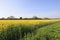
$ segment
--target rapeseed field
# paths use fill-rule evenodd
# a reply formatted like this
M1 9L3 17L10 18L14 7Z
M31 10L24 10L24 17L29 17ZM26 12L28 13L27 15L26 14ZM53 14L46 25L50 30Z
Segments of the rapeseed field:
M0 20L0 40L47 40L48 39L48 40L51 40L49 39L48 33L47 33L48 31L47 31L49 29L50 30L52 27L54 27L54 26L57 27L59 25L59 20ZM44 35L46 35L47 37L45 37ZM52 37L50 33L50 36ZM46 31L44 31L46 29ZM55 30L54 28L53 30ZM53 24L56 24L56 25ZM42 35L41 35L42 32ZM51 28L50 27L51 26ZM57 24L56 24L57 23ZM58 25L57 24L58 24ZM53 25L53 26L52 25ZM56 25L57 25L57 26ZM49 28L50 28L50 29ZM51 31L52 31L52 30ZM49 32L50 32L50 31ZM46 33L45 32L46 32ZM47 33L47 34L46 33ZM53 35L53 34L52 35ZM57 34L56 34L57 35ZM44 37L43 36L44 36ZM52 38L51 38L52 39ZM54 39L53 40L54 40Z

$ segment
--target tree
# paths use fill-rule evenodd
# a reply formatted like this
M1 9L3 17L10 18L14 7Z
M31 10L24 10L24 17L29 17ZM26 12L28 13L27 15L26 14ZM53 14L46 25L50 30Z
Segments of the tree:
M29 18L24 18L26 20Z
M3 17L0 19L4 20L6 18Z
M19 18L22 19L22 17Z
M47 20L51 19L46 17L43 19Z
M38 17L37 16L33 16L32 19L38 19Z
M15 17L13 16L11 16L6 19L15 19Z

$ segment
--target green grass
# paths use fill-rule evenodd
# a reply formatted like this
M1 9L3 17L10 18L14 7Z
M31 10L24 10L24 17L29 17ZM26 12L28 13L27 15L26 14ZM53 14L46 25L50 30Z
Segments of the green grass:
M60 40L60 22L58 22L51 25L48 25L42 28L38 29L36 35L35 34L35 39L40 40Z
M7 29L0 31L0 40L60 40L60 22L52 22L48 23L44 23L42 24L40 23L41 24L29 25L9 25Z

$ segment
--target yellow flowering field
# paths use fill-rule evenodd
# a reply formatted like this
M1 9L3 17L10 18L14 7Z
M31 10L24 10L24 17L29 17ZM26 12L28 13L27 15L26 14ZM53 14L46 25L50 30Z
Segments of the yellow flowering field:
M27 25L32 25L40 23L42 24L43 23L54 22L59 21L57 20L0 20L0 30L7 28L8 26L12 24L16 25L20 24Z
M59 23L59 20L0 20L0 40L26 40L27 39L27 40L34 40L40 37L41 39L45 37L46 38L46 36L43 37L43 35L46 35L47 32L49 32L47 35L49 35L50 32L55 32L53 30L57 30L60 31L59 29L55 29L55 27L58 28L60 27L60 25L59 25L60 23ZM41 36L41 33L42 33L42 36ZM53 36L54 34L52 34ZM51 30L49 31L49 30ZM57 25L57 26L56 25ZM53 27L54 27L54 28ZM45 30L46 29L46 30ZM46 33L45 32L46 32ZM41 37L40 36L41 36ZM51 37L52 37L52 36Z
M55 22L59 20L0 20L0 24L32 24L41 23L44 22L42 23L47 22Z

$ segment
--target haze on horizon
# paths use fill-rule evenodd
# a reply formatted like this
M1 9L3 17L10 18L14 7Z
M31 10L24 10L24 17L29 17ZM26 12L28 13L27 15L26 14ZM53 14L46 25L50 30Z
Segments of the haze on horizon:
M60 0L0 0L0 17L6 17L10 16L21 17L30 17L34 16L43 17L56 18L60 18Z

